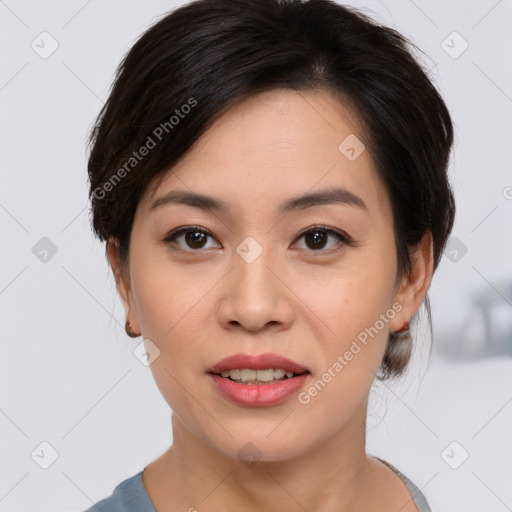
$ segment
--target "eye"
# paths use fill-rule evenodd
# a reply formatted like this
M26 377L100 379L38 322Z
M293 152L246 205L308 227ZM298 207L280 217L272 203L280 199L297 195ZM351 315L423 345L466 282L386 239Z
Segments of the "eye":
M307 249L310 249L314 252L319 252L330 253L338 244L345 245L350 245L351 241L347 236L325 226L314 226L301 234L298 239L304 238ZM329 238L334 238L338 241L326 248L329 244Z
M325 226L315 226L304 231L299 236L297 240L304 238L306 245L306 249L312 249L308 252L314 252L329 253L335 251L336 244L351 245L352 241L349 237ZM163 242L180 246L179 250L191 250L197 252L202 249L212 248L212 246L208 247L206 244L209 237L213 238L212 233L205 229L198 226L188 226L172 231L163 241ZM337 239L338 241L329 245L329 239ZM186 247L182 246L185 242Z
M177 241L183 238L189 249L195 250L209 248L205 243L206 243L208 237L214 237L208 230L199 227L189 226L190 227L180 228L170 233L163 241L167 243L177 243ZM181 245L179 242L177 245Z

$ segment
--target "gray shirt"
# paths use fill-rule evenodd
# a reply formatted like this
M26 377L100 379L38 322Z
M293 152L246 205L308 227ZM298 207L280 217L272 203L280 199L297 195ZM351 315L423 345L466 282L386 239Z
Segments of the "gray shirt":
M407 487L411 493L419 512L431 512L431 509L425 497L421 491L417 488L415 484L411 481L394 466L388 462L378 457L373 456L385 464L389 467L400 477Z
M112 495L98 502L84 512L157 512L154 507L147 492L142 478L143 470L118 484L114 490ZM419 512L432 512L424 496L418 488L404 475L389 463L377 457L375 457L392 469L405 483L412 495Z

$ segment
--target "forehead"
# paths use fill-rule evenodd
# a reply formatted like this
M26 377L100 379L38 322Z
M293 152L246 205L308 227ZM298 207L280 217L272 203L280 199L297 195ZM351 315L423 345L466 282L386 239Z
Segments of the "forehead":
M374 214L390 215L388 199L368 150L364 149L367 136L360 120L350 106L326 91L294 91L287 89L278 89L258 94L237 104L220 117L196 142L183 158L170 170L151 181L143 198L145 209L149 208L154 199L175 188L214 195L227 201L238 201L250 206L253 199L265 197L265 204L281 203L284 199L321 188L343 186L364 199Z

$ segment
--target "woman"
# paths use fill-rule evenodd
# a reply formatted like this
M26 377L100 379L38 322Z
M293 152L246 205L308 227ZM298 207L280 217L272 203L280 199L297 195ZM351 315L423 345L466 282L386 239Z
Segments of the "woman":
M365 427L369 392L374 379L398 378L407 367L412 347L411 327L423 302L431 318L427 292L453 224L455 209L446 171L453 138L451 118L440 95L410 51L408 41L392 29L381 26L362 13L327 0L197 0L162 18L138 40L121 64L110 95L91 134L89 170L94 232L103 240L125 311L127 335L144 340L144 355L162 394L172 410L173 444L163 455L117 486L113 494L88 510L156 511L195 510L323 510L405 512L430 510L426 497L398 468L365 452Z

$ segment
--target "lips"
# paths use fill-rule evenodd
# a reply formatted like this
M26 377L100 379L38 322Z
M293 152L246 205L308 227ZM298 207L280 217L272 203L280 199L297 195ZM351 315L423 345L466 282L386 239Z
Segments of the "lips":
M250 355L239 353L220 360L207 371L213 383L222 396L239 406L256 407L263 407L274 406L283 403L300 390L310 378L311 371L305 366L289 359L276 354L268 353L257 355ZM284 370L287 375L281 378L275 378L278 373L280 376L282 372L269 372L274 375L274 380L263 382L254 380L254 370L258 370L257 375L268 369ZM241 380L234 380L230 377L234 374ZM220 375L227 372L231 374L227 377ZM247 377L252 372L253 377Z
M207 370L208 373L215 374L219 374L224 371L239 369L259 370L263 370L271 368L279 368L295 374L311 373L307 367L289 359L272 353L266 353L254 356L246 354L240 353L225 358L219 361Z

